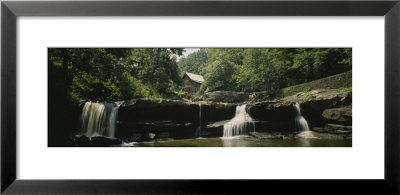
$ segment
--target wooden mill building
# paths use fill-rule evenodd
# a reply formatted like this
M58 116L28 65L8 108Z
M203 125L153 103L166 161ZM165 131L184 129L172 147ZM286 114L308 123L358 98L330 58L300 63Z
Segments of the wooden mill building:
M193 94L197 92L200 88L202 82L203 84L204 80L203 76L191 73L186 72L183 76L182 78L181 85L183 91L189 93L189 94Z

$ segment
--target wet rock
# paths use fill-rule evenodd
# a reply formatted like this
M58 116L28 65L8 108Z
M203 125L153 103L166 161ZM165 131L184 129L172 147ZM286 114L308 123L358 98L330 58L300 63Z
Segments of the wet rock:
M148 140L153 140L154 139L156 134L154 133L146 133L144 134L143 135L143 139L147 141Z
M204 126L203 127L201 133L201 137L222 137L223 135L223 128L224 124L228 123L230 121L228 120L223 120L225 121L220 121L208 124Z
M132 135L124 138L122 139L124 143L125 141L125 143L136 142L142 140L142 134L138 133L136 133Z
M340 130L347 131L351 130L350 131L352 130L352 126L347 126L336 124L326 124L325 127L325 129L330 130Z
M122 142L120 139L103 137L101 136L97 136L89 138L83 135L81 136L75 136L73 142L74 140L74 145L78 147L105 147L122 144Z
M352 134L352 126L347 126L335 124L327 124L322 128L320 127L316 127L312 128L312 132L313 131L321 133L337 134L342 135L347 135Z
M102 146L100 147L106 146L119 145L123 142L119 139L113 138L109 138L98 136L94 137L93 136L90 140L91 144L93 144L95 146Z
M83 135L79 136L81 135L77 135L75 136L71 136L72 144L75 146L88 146L90 141L91 140L87 137Z
M155 139L165 139L169 138L170 134L169 136L169 132L161 132L157 134L155 134Z
M225 121L220 121L206 125L206 128L217 128L222 127L231 120L223 120Z
M249 134L259 139L283 139L284 137L284 136L278 133L273 133L257 132L250 132Z
M129 137L136 134L140 134L144 136L137 141L145 141L153 139L158 139L172 137L181 137L185 138L193 135L196 127L196 125L192 123L178 121L164 120L159 120L153 121L143 120L145 121L129 122L117 122L117 128L116 137Z

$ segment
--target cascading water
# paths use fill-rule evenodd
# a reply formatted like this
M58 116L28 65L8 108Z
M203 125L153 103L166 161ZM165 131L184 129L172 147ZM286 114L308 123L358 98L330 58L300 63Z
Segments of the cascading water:
M88 137L99 136L97 135L114 138L115 134L116 124L118 113L119 104L111 103L100 103L86 102L82 110L81 117L81 122L83 134Z
M196 138L201 136L201 104L199 104L199 124L195 132L194 138L195 137Z
M246 111L246 104L235 107L237 108L236 109L236 110L234 118L232 118L229 122L224 125L223 132L223 137L231 137L239 135L243 135L247 134L248 130L251 129L255 130L255 128L253 120L250 116Z
M295 123L296 127L295 125L297 131L310 131L307 121L301 114L300 104L296 102L294 105L293 105L297 113L296 117L295 118Z

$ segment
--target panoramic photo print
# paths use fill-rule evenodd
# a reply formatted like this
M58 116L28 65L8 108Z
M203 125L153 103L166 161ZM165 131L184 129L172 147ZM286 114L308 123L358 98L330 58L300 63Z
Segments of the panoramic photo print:
M48 48L48 147L55 147L352 147L352 48L347 48Z

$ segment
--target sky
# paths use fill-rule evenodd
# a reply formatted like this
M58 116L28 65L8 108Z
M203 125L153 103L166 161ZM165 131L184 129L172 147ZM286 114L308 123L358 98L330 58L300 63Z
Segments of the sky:
M201 48L184 48L185 52L183 52L183 56L177 57L177 61L179 61L181 58L186 57L190 54L195 52L199 50Z

